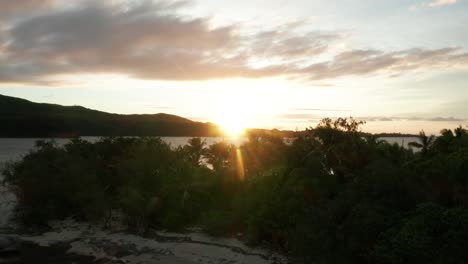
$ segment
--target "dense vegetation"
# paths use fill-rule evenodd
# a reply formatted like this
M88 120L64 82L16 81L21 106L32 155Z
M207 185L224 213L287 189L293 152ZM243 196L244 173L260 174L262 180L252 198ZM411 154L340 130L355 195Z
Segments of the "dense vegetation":
M237 147L222 142L207 147L199 138L191 139L188 145L174 149L157 138L105 138L93 144L76 138L62 148L49 141L39 141L36 148L21 161L10 165L4 171L6 183L13 189L19 200L16 216L26 225L45 224L49 220L72 216L78 219L103 223L112 215L121 214L129 229L142 233L149 228L180 229L197 224L213 235L236 235L240 233L252 244L265 244L287 253L300 263L468 263L468 252L464 248L468 243L468 134L465 129L443 130L437 138L420 133L420 141L411 144L417 151L386 143L373 136L362 137L359 131L360 122L350 119L324 120L316 128L288 143L279 137L269 135L253 136L243 146Z
M112 114L89 109L79 106L65 106L50 104L45 104L35 103L22 99L0 95L0 122L2 126L0 130L0 137L62 137L85 136L126 136L130 135L135 136L215 136L220 134L219 130L215 125L208 123L195 122L181 117L167 114L137 115L126 115Z

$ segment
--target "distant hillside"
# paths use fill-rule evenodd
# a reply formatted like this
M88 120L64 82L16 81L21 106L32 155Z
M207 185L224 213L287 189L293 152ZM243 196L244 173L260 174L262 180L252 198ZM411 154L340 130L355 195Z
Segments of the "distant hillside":
M85 136L216 136L220 135L220 130L215 124L196 122L178 116L166 114L136 115L128 115L112 114L85 108L80 106L65 106L50 104L35 103L23 99L0 95L0 137L62 137Z

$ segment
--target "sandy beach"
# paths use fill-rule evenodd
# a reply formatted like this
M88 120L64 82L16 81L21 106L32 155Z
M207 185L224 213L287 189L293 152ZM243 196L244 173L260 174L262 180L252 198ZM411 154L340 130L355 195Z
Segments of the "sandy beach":
M41 234L29 235L10 235L18 244L17 257L24 263L127 263L131 264L160 263L188 264L192 263L213 264L259 264L288 263L283 256L265 249L251 248L245 245L239 240L231 238L216 238L195 232L183 234L157 231L153 230L146 237L120 232L105 230L95 226L83 223L78 223L72 220L51 223L51 230ZM4 263L14 263L12 262L0 262Z

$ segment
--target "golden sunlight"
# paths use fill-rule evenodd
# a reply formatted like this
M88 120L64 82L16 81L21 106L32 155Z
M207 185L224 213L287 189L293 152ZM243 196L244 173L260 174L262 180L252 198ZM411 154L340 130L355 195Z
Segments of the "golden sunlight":
M237 171L239 179L243 181L245 177L245 169L243 160L242 153L240 148L237 148L236 151L237 169Z
M213 89L211 94L215 95L215 110L213 117L214 122L220 126L227 136L236 137L242 136L247 128L258 127L262 127L266 121L276 114L282 101L282 95L278 85L282 82L276 79L272 80L255 81L242 79L227 79L229 80L213 81L205 84Z
M221 127L225 133L229 136L233 137L237 137L243 135L247 126L247 116L244 115L240 112L242 111L236 112L236 109L232 109L232 111L223 111L224 113L220 115L217 122Z

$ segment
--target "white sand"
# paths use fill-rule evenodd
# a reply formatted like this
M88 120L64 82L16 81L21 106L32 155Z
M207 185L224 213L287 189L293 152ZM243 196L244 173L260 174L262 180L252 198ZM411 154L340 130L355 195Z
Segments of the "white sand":
M45 233L39 236L22 237L23 240L30 241L45 246L60 242L68 242L71 246L68 252L88 256L93 256L97 259L117 259L130 264L159 263L165 263L188 264L192 263L211 264L256 264L287 263L283 256L260 249L254 249L246 246L237 239L223 239L213 238L201 233L180 234L165 232L157 232L158 236L169 238L169 241L164 242L124 233L113 233L85 224L80 224L70 220L66 221L58 222L52 224L53 231ZM116 258L115 256L118 251L122 254L122 249L130 254ZM170 240L170 238L185 238L181 241Z

